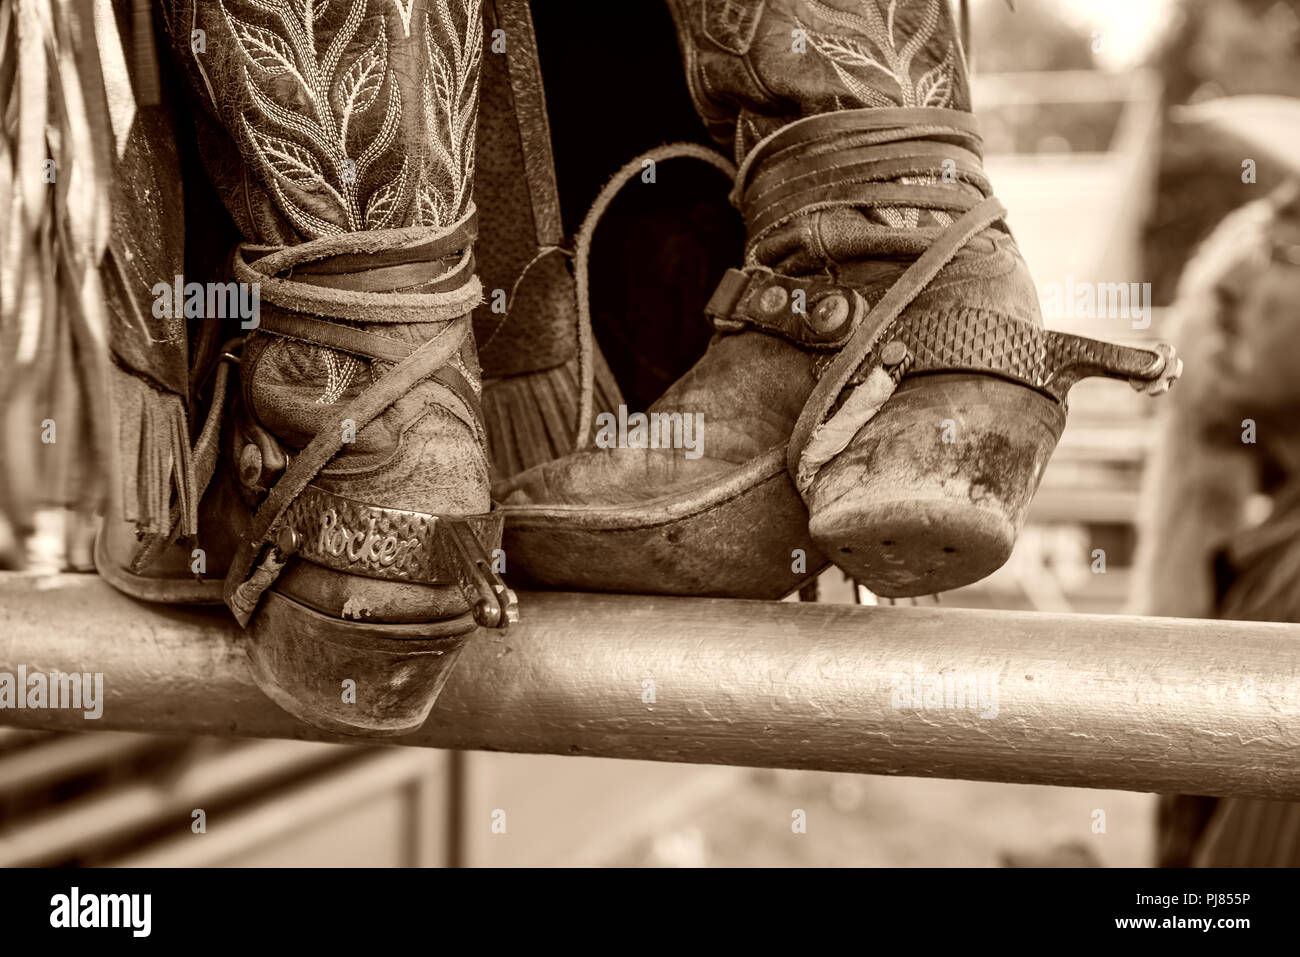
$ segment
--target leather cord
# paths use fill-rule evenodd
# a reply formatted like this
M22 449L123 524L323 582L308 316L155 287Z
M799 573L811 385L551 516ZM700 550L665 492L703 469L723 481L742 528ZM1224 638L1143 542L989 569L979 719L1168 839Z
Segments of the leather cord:
M749 234L747 245L752 266L754 251L769 234L803 215L836 208L895 207L926 208L959 216L993 193L982 169L982 142L974 116L961 111L932 108L871 108L809 116L781 128L757 144L740 168L732 198L744 215ZM906 234L909 239L939 240L944 226L895 227L880 225L877 230L885 236Z
M645 163L656 164L665 160L684 158L698 159L714 167L730 178L736 175L734 164L715 151L693 143L679 142L658 147L645 152L626 163L608 181L589 208L575 240L574 268L578 316L580 407L575 427L576 435L574 450L579 451L587 447L593 416L594 372L594 337L591 317L589 267L591 250L597 226L610 205L624 186L646 168Z
M1132 349L1045 330L975 308L937 324L934 316L901 319L903 312L968 241L1006 216L981 169L981 144L974 116L957 111L922 108L852 110L808 117L791 123L761 141L742 165L732 199L742 206L749 229L747 267L724 276L707 310L720 332L756 329L808 349L831 353L800 416L787 449L787 465L798 490L806 492L820 466L838 454L879 409L903 374L947 369L986 373L1018 381L1063 402L1066 392L1079 379L1095 375L1127 379L1136 390L1157 394L1167 388L1182 368L1169 349ZM905 226L863 221L855 241L888 254L907 248L920 255L861 319L861 299L852 288L818 275L785 277L757 263L757 247L767 235L793 221L828 209L926 208L952 216L950 225ZM836 296L844 320L829 330L807 324L807 309ZM874 374L883 362L873 354L885 338L897 341L909 371L894 363L884 377ZM1013 349L995 362L984 350L989 341L1033 341L1027 357ZM807 306L795 312L789 304L798 290ZM935 341L952 341L960 338L956 348L938 348ZM814 232L817 224L798 224Z
M462 221L440 232L428 227L410 227L334 235L279 249L242 243L233 257L233 270L236 281L259 284L261 298L283 309L355 322L415 324L451 320L467 314L481 300L482 286L473 272L473 257L464 253L455 267L431 280L439 291L423 292L386 292L355 288L340 288L279 276L298 267L341 256L365 255L401 248L421 247L430 260L447 257L468 248L476 215L473 205ZM445 236L444 243L434 243L432 239Z

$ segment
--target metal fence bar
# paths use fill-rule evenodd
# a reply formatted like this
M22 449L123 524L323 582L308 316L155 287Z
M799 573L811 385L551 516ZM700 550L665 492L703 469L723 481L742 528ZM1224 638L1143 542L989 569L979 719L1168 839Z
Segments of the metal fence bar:
M939 609L543 593L521 595L522 622L505 634L481 633L471 641L425 728L396 742L422 746L827 770L1300 800L1300 625ZM249 678L238 631L224 613L149 606L124 598L90 575L35 580L0 575L0 670L104 672L104 717L88 722L76 711L0 710L0 724L33 728L329 739L265 700Z

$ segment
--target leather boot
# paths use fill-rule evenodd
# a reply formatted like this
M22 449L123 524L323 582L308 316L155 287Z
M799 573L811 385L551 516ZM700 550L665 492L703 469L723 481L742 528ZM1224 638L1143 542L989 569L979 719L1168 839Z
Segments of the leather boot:
M706 310L718 333L705 356L652 407L649 427L624 447L608 448L608 433L575 455L526 471L498 491L507 505L507 550L529 576L558 587L771 598L790 592L831 560L879 595L910 596L956 588L985 576L1005 562L1065 420L1065 394L1076 379L1099 374L1128 380L1137 388L1161 392L1179 371L1171 350L1128 349L1043 331L1034 286L981 166L980 139L970 108L964 56L944 0L748 0L670 0L693 98L713 137L736 158L733 199L748 225L742 268L728 271ZM698 458L678 448L649 448L660 429L676 428L677 416L702 423Z
M479 626L502 627L515 616L513 596L491 569L502 522L491 508L479 369L469 316L482 297L472 252L477 232L473 176L483 34L479 0L301 4L277 0L166 3L167 30L196 95L195 118L207 171L245 239L232 254L229 277L256 295L257 315L225 320L225 331L246 335L222 350L239 364L239 392L224 418L224 481L241 500L226 520L237 530L221 595L249 632L248 653L258 685L285 709L317 726L345 732L400 734L417 728L427 716L467 635Z

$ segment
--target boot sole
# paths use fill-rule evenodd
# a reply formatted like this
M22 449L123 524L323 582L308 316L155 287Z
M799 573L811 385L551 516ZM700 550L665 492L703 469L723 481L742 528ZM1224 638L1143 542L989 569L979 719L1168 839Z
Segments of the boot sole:
M904 597L934 594L977 582L1003 565L1010 555L1048 461L1065 426L1065 406L1028 387L988 375L946 372L906 380L842 453L820 470L808 494L810 534L837 566L879 596Z
M576 590L652 594L771 599L794 591L829 565L808 534L806 510L786 471L784 445L757 456L717 481L637 505L599 506L549 505L504 506L505 523L504 544L512 575L521 574L532 584Z

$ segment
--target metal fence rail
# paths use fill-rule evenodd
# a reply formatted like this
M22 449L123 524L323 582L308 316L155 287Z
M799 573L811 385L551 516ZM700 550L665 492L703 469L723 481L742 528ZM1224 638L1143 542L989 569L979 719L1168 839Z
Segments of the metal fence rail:
M422 746L843 771L1300 800L1300 626L1216 621L543 593L521 595L522 622L506 634L482 633L471 641L430 719L420 732L394 742ZM104 672L104 717L88 722L78 711L0 709L0 725L63 730L139 730L159 733L331 739L279 710L257 690L247 672L238 630L223 612L146 606L119 595L92 575L38 579L4 574L0 578L0 672ZM943 693L967 681L974 701Z

